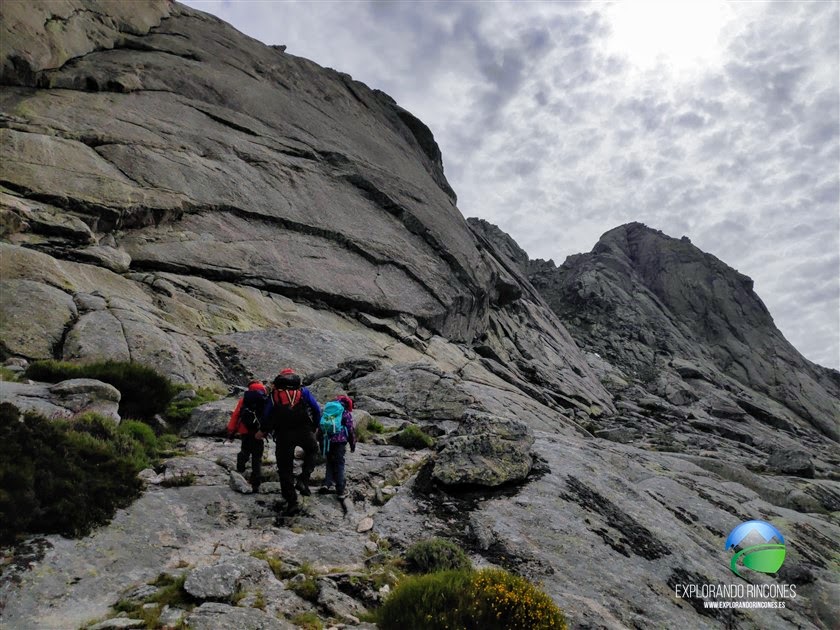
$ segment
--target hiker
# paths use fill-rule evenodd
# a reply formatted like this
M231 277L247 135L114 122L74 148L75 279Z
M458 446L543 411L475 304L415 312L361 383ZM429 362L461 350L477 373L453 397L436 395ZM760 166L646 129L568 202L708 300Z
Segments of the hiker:
M356 438L352 415L353 403L352 399L345 395L339 395L335 400L326 404L323 411L318 432L319 441L322 445L322 451L326 457L326 473L324 482L319 490L319 494L329 494L334 483L337 497L345 510L345 464L346 448L349 442L351 453L355 452Z
M267 433L273 431L276 444L276 456L282 495L286 501L286 515L299 513L299 506L296 490L303 496L309 496L308 482L315 465L315 460L318 447L315 434L321 415L320 407L312 394L302 384L301 377L291 369L287 368L282 370L273 382L274 388L263 414L263 430ZM294 476L294 455L296 446L300 446L304 452L302 472L295 483Z
M232 413L227 428L227 436L230 441L238 434L241 438L241 448L237 456L236 469L240 474L244 473L248 459L251 458L251 477L250 482L254 492L258 492L261 481L261 466L264 449L264 435L261 431L261 421L265 406L268 400L266 388L261 382L252 379L249 383L247 390Z

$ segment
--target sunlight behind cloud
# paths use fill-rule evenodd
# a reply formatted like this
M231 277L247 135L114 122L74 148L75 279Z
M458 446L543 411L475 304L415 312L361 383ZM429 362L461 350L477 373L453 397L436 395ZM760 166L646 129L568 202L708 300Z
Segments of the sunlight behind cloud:
M727 3L719 0L693 1L628 0L613 4L604 12L611 26L611 34L608 39L608 49L611 53L626 58L632 68L638 71L649 70L660 65L677 73L699 68L715 67L721 65L723 49L721 37L733 13Z

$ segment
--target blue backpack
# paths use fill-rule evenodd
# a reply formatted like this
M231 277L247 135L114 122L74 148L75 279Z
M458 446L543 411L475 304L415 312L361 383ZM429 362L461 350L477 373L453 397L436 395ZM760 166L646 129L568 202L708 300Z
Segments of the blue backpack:
M319 426L324 440L323 453L325 456L328 451L330 442L332 437L341 433L344 429L342 418L343 420L344 407L340 402L334 401L326 403L323 409Z

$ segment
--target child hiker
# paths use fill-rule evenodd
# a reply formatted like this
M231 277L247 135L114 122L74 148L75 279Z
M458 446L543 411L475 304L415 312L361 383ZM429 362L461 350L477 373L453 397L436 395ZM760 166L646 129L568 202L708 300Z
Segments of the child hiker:
M231 441L237 433L241 438L241 449L237 456L237 463L236 470L240 473L244 473L248 459L251 458L251 477L250 482L254 492L258 492L261 481L261 466L264 447L264 436L260 431L260 421L268 398L265 386L260 381L251 381L246 392L239 401L230 418L227 428L227 436Z
M331 492L331 488L334 484L337 497L346 512L345 495L345 465L346 447L349 442L351 452L355 452L356 438L352 416L353 402L347 395L342 395L325 405L319 429L319 439L326 458L326 474L323 486L318 490L319 494L326 494Z

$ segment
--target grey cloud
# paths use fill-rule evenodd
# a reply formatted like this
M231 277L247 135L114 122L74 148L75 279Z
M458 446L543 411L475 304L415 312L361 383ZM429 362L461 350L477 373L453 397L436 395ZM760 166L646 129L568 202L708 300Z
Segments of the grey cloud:
M651 131L658 129L671 109L671 105L666 102L658 100L652 97L647 97L642 99L636 98L630 99L624 103L620 110L621 113L626 113L635 116L641 123L646 130Z
M644 179L646 175L646 171L640 162L626 162L621 171L622 175L625 179L638 180Z
M838 201L840 203L840 184L836 181L820 187L816 189L813 199L815 202L820 203L830 204L837 208Z
M700 128L706 126L706 119L694 112L687 112L676 117L675 122L678 125L689 128Z

